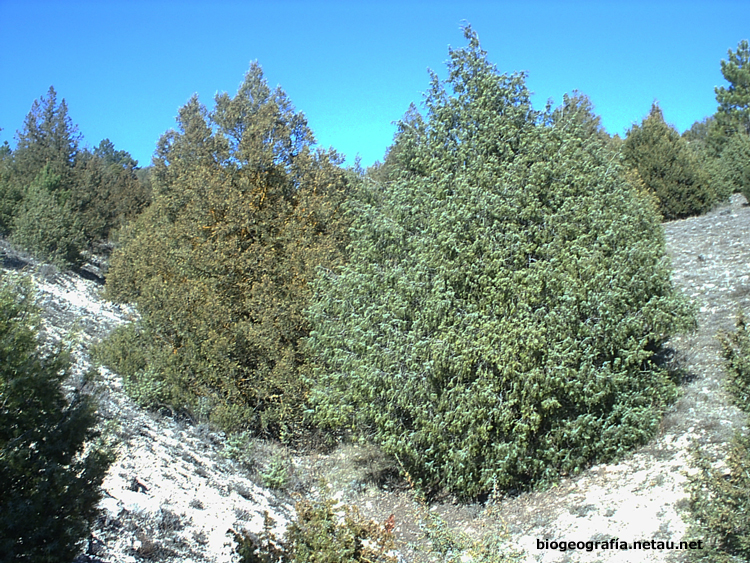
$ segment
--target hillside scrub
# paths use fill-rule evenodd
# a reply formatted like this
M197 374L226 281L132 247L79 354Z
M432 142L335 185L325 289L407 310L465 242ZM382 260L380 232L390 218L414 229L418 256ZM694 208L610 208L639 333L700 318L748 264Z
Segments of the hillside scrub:
M450 51L447 82L433 75L423 117L413 107L400 124L385 182L369 181L352 201L351 260L338 272L325 272L315 283L309 350L317 359L311 402L317 424L352 428L360 437L381 444L424 489L446 488L462 497L531 485L615 457L652 437L665 407L675 396L675 385L654 357L671 334L694 327L693 312L672 286L658 214L639 180L625 169L584 96L566 97L562 108L538 112L532 109L523 74L501 75L487 59L473 30L466 28L467 47Z
M690 480L690 505L692 520L692 533L706 538L707 550L696 556L694 560L728 563L747 560L750 556L750 522L747 517L750 510L750 474L747 469L750 464L750 436L737 431L730 444L725 460L726 465L717 467L706 454L697 449L694 453L694 464L698 471ZM727 386L734 403L746 413L750 413L750 332L744 315L740 314L736 331L722 338L725 363L729 377Z
M117 336L120 350L104 354L117 359L115 367L145 401L159 401L230 430L248 429L284 438L300 427L307 390L299 375L306 364L300 341L309 333L309 323L302 313L309 303L309 283L316 275L316 267L335 268L343 260L347 224L340 208L349 184L338 154L317 149L303 114L296 112L282 90L270 90L259 66L254 63L236 95L218 94L214 111L209 112L194 96L179 112L178 129L166 133L159 142L152 175L153 203L121 236L122 245L112 257L106 289L112 299L136 303L143 318L140 326Z

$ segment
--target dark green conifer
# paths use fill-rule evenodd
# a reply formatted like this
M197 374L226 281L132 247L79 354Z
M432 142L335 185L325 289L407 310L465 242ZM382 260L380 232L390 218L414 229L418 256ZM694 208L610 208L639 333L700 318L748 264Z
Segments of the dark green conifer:
M723 139L727 140L737 133L750 135L750 45L747 40L741 40L735 52L728 50L728 60L721 60L721 73L730 85L729 87L715 87L716 98L719 106L716 116L716 123Z
M75 159L78 153L81 136L69 116L66 100L57 101L57 94L54 87L50 87L46 96L34 101L31 110L25 119L23 129L17 132L17 144L14 154L14 175L18 184L24 186L31 184L45 167L52 173L60 177L61 189L69 189L73 183Z
M52 172L53 166L43 167L33 182L23 190L23 198L15 210L11 240L14 244L31 252L42 259L51 261L62 267L80 265L83 261L82 250L87 246L81 218L74 213L69 198L69 192L61 187L62 177Z

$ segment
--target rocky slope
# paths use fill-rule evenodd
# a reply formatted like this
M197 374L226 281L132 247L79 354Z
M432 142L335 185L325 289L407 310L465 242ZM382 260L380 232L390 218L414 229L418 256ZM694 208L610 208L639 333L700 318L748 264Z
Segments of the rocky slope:
M617 464L595 466L577 477L568 478L546 491L501 498L486 505L459 505L447 499L427 507L415 501L413 492L392 478L397 469L373 449L349 445L327 455L284 452L285 469L296 490L315 497L326 489L332 496L357 505L365 515L383 521L393 513L400 554L406 562L441 561L440 556L425 551L426 512L439 516L451 533L476 542L489 531L508 533L508 544L523 552L522 560L530 562L565 562L686 561L684 550L643 551L538 549L538 541L679 540L686 539L685 492L691 445L713 453L721 464L722 448L734 430L746 426L746 418L725 399L718 333L732 330L738 309L750 310L750 207L736 194L730 203L704 216L665 224L669 250L675 270L674 281L700 308L697 333L673 339L674 363L686 374L681 397L666 416L659 437ZM163 561L227 562L234 561L228 529L260 531L266 510L276 521L279 534L293 515L293 495L260 486L257 468L228 459L226 438L204 426L174 419L169 413L147 413L138 407L124 394L119 377L102 368L95 388L101 399L101 420L116 444L118 458L105 480L101 516L79 561L108 562ZM5 267L33 271L45 310L45 336L53 340L76 335L78 385L89 366L86 349L115 325L135 318L135 311L103 301L95 274L88 279L41 265L5 247ZM255 460L274 450L271 446L255 442Z

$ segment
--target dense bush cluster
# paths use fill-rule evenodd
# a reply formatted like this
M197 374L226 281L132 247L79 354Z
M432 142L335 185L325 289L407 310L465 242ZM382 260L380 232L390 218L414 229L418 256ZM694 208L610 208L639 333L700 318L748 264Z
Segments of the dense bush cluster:
M148 183L137 178L137 163L125 151L116 151L110 140L104 140L92 151L80 147L81 138L71 120L64 100L58 104L55 90L51 87L47 96L35 101L25 121L23 130L18 132L15 151L6 145L0 151L0 235L8 236L18 246L61 266L76 266L82 264L84 251L90 250L99 242L106 242L111 234L139 213L150 200Z
M707 549L696 557L701 560L722 563L733 563L750 560L750 472L750 436L738 433L730 444L724 467L717 467L706 455L696 452L695 463L699 472L690 479L690 507L693 520L693 533L706 539ZM729 390L737 406L750 414L750 331L742 314L735 332L723 338L724 353L729 380Z
M68 373L70 365L67 355L60 350L47 354L43 353L37 341L36 324L38 320L30 284L4 276L0 281L0 562L27 561L55 563L73 560L80 550L80 542L88 535L101 494L100 486L111 461L110 455L102 448L95 445L86 447L95 436L93 429L96 418L93 404L90 399L77 393L68 401L61 390L61 383Z
M122 245L112 258L106 288L110 298L137 303L143 318L140 326L117 334L123 345L118 353L109 353L114 365L145 401L162 401L229 429L248 428L280 437L300 426L307 391L299 376L306 363L300 341L309 334L309 321L304 317L317 267L334 268L342 261L347 225L340 209L349 185L337 154L317 149L303 115L296 112L282 91L269 89L259 66L253 65L235 97L220 94L211 113L194 98L179 111L179 130L166 133L159 142L152 177L154 200L150 207L122 233Z
M350 261L339 273L327 273L316 282L310 350L319 358L311 396L319 424L351 428L362 437L377 441L426 487L446 487L461 495L475 495L499 488L518 487L580 469L593 461L610 459L653 435L664 407L676 393L668 375L653 362L654 354L670 335L693 324L688 308L672 287L659 220L650 200L642 195L602 133L585 97L567 98L561 109L541 114L532 110L523 75L501 75L487 60L474 33L467 28L468 47L451 51L447 83L434 79L425 101L426 118L412 111L401 124L394 148L397 160L389 183L368 183L355 202Z

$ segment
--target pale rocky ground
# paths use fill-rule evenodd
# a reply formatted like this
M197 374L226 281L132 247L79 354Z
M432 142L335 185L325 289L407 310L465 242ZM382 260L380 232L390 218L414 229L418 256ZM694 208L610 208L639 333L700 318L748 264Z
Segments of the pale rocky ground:
M118 458L105 480L102 514L79 562L113 563L142 561L235 562L227 529L260 531L265 510L276 520L278 536L294 513L294 493L317 497L322 489L338 499L358 505L362 513L381 522L393 513L401 558L408 563L444 560L422 551L426 510L441 517L452 534L479 542L487 531L506 531L509 545L522 552L521 561L546 563L654 561L673 562L687 561L685 551L577 551L538 550L537 539L575 541L700 540L687 536L685 487L692 444L721 461L724 446L735 429L746 429L746 417L728 403L723 387L724 377L718 332L733 330L738 310L750 310L750 209L737 194L730 203L704 216L665 224L668 246L675 270L674 281L699 307L697 333L673 339L674 363L687 374L680 399L665 416L659 436L616 464L598 465L545 491L502 497L486 505L457 504L447 497L426 507L414 501L414 494L395 475L398 469L373 448L346 445L329 454L286 452L292 494L261 487L257 469L225 458L226 437L203 425L177 420L165 413L145 413L124 394L119 377L103 369L97 386L103 423L117 442ZM95 281L64 273L15 254L5 258L5 267L34 271L45 312L46 334L53 340L66 337L73 328L77 334L78 373L88 370L87 347L116 325L136 318L133 310L104 301ZM257 443L255 457L280 451L267 444Z

